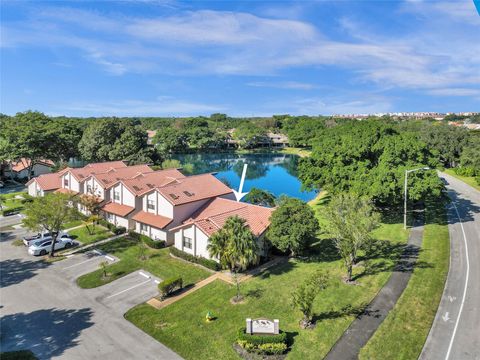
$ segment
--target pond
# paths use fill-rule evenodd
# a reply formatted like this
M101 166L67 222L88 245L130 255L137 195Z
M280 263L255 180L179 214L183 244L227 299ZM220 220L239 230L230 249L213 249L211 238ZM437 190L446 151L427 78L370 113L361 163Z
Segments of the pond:
M297 166L300 158L295 155L274 153L241 154L231 153L202 153L198 154L177 154L172 157L178 160L184 165L190 163L193 167L193 174L197 174L211 172L217 173L216 177L222 180L226 180L233 189L238 190L244 163L248 165L243 192L247 192L253 187L269 191L277 197L283 195L298 198L304 201L312 200L316 195L316 191L302 191L302 185L297 176Z

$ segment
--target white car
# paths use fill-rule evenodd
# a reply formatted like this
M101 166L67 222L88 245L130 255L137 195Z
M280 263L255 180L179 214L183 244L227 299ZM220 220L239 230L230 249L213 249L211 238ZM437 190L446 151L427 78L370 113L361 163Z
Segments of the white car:
M35 256L39 255L41 256L45 255L51 251L52 239L47 240L43 239L44 240L39 240L35 241L30 245L28 249L28 253ZM73 240L69 238L63 237L56 240L55 247L56 251L72 247L74 244Z
M53 239L50 233L48 232L44 232L46 233L39 233L35 235L31 236L24 236L23 241L24 245L28 247L29 246L34 242L38 240L42 240L44 241ZM57 239L70 239L70 237L68 233L61 232Z

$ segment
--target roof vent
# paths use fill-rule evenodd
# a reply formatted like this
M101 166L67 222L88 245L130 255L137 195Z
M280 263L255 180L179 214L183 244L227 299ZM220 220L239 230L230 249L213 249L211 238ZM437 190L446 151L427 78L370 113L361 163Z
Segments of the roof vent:
M188 192L190 191L183 191L183 192L186 196L191 197L195 194L193 193Z
M177 200L179 197L176 195L172 193L169 194L169 195L173 200Z
M134 185L133 184L133 189L137 191L140 191L141 190L138 186Z
M149 183L145 184L151 189L153 189L155 186L153 184Z

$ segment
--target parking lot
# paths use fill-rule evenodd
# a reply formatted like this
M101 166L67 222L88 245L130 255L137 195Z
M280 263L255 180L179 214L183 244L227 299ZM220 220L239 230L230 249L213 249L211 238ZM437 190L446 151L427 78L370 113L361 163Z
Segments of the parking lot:
M123 314L130 308L157 294L157 283L161 280L144 271L137 271L104 286L92 289L80 289L76 284L75 280L78 276L96 270L102 261L115 262L119 260L114 257L94 250L52 263L48 263L39 258L28 255L25 246L12 246L11 241L26 234L24 229L3 231L0 243L1 292L0 307L2 336L0 345L3 351L23 349L30 349L41 359L61 358L76 359L180 359L179 356L138 329L123 318Z

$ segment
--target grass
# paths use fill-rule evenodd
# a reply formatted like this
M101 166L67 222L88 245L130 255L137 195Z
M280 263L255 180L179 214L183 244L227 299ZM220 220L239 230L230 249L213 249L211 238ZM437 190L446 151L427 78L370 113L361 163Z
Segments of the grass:
M418 263L426 266L416 267L407 287L396 305L367 344L360 353L360 359L416 359L420 354L435 316L443 291L449 267L449 236L446 215L442 204L428 204L426 215L426 221L422 249L419 256Z
M19 195L24 195L27 193L23 191L21 192L17 192L6 194L2 194L1 196L3 200L2 203L2 210L5 210L16 207L24 207L24 204L21 203L21 199L16 199L15 197Z
M11 245L16 246L24 246L24 244L22 240L23 239L15 239L17 240L13 240L11 243Z
M83 245L90 244L113 236L113 233L106 228L100 225L96 225L94 230L93 230L91 235L87 228L86 226L85 226L72 230L68 232L71 237L75 240L79 242ZM91 226L88 227L92 230Z
M480 184L478 184L474 177L469 177L463 176L456 174L454 169L445 169L444 172L462 181L476 189L480 191Z
M182 277L185 285L192 284L209 276L210 272L198 266L170 257L168 248L160 249L155 249L147 248L144 254L148 257L145 261L140 259L141 250L138 244L127 238L122 238L103 244L96 248L114 255L120 259L120 261L108 266L107 270L110 276L104 280L100 269L91 273L84 275L77 279L78 285L83 288L91 288L103 285L119 278L139 269L144 269L163 279L169 278L177 275Z
M82 225L84 222L83 220L79 219L77 220L73 220L64 224L64 228L67 229L68 229Z
M287 154L292 154L297 155L301 157L307 157L311 155L311 150L302 148L290 147L285 147L287 148L282 148L279 152Z
M235 288L218 280L161 310L157 310L146 304L139 305L127 312L126 318L144 331L174 350L186 359L239 359L232 347L237 330L244 326L245 318L267 317L280 319L280 329L287 332L293 343L288 358L293 359L322 359L355 318L373 298L387 280L395 262L408 238L408 232L402 229L401 220L382 225L373 233L378 246L369 258L364 258L364 266L359 266L354 269L354 275L359 286L347 285L341 280L345 271L331 241L323 235L320 236L309 258L302 260L296 259L272 268L241 285L241 291L246 297L245 303L233 306L229 301L235 293ZM290 306L291 293L294 288L317 269L328 271L333 283L316 298L314 306L314 318L317 326L312 330L301 330L298 324L302 314ZM329 197L325 194L311 205L318 211ZM210 310L217 319L210 323L205 323L205 315Z

